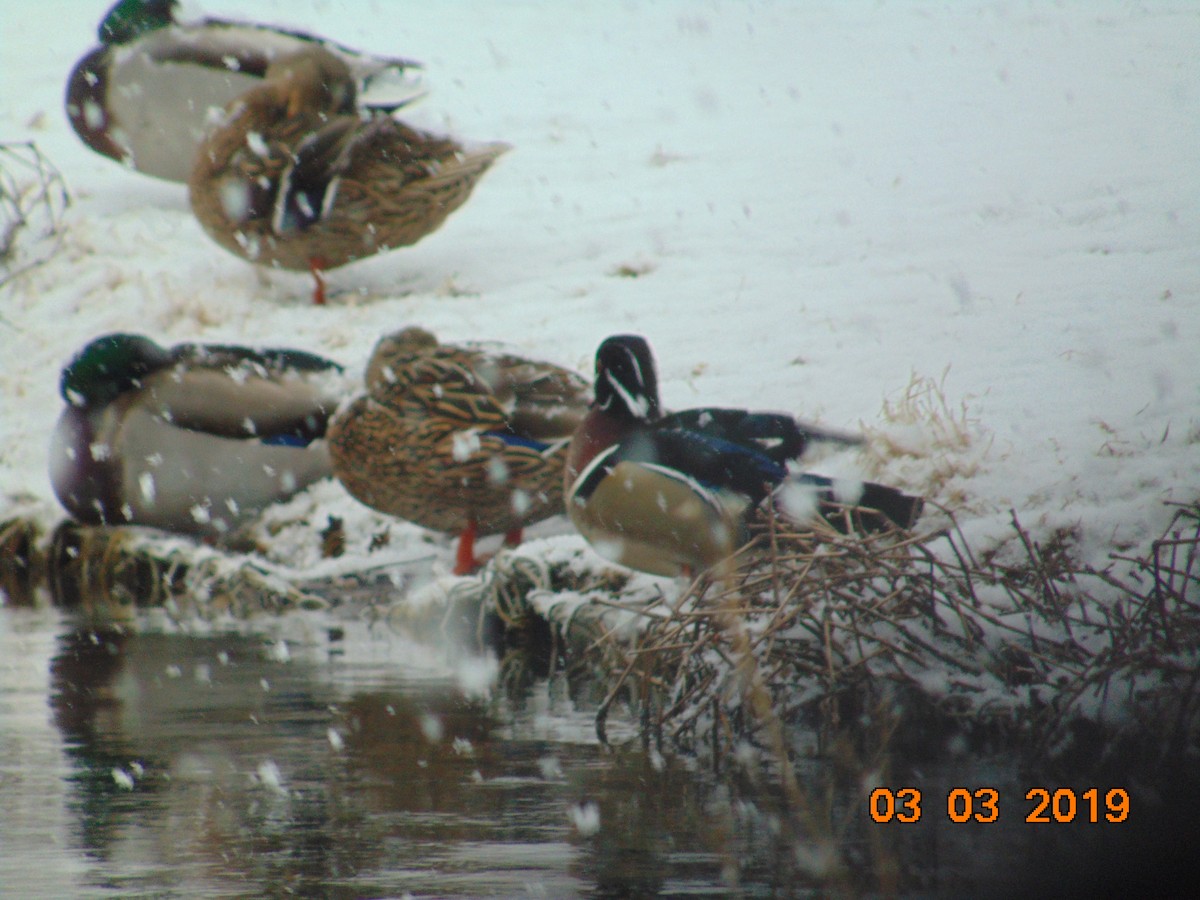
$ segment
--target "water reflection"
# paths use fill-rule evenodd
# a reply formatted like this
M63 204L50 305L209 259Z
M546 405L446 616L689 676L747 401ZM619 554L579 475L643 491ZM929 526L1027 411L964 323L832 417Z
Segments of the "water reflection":
M712 817L694 772L636 749L615 752L596 745L589 711L577 712L564 683L544 682L512 700L471 698L459 687L453 672L414 652L403 672L395 664L395 636L389 637L390 672L369 637L343 625L283 654L277 639L231 634L201 636L68 626L60 634L49 666L52 719L68 761L66 810L71 831L69 842L85 863L87 887L121 895L165 892L175 896L317 895L516 896L625 896L705 893L719 888L732 862L713 841Z
M129 625L99 628L53 610L0 608L0 892L23 896L537 896L560 897L821 895L819 850L787 830L769 783L750 784L745 773L710 774L642 747L631 721L610 721L614 750L596 743L592 716L600 697L587 681L537 677L539 668L508 659L492 694L478 694L480 660L413 643L388 628L332 613L296 614L258 623L259 632L210 630L198 635L136 610ZM889 784L917 784L925 793L927 817L917 827L880 829L865 816L858 767L808 760L798 773L852 868L851 891L951 896L1063 895L1137 885L1142 896L1169 872L1195 871L1194 847L1184 842L1198 797L1184 773L1165 773L1180 802L1112 772L1101 785L1129 787L1137 816L1127 827L1029 826L1017 812L1026 789L1036 783L1084 790L1091 782L1021 774L1011 760L963 752L927 765L892 763ZM951 824L936 801L955 787L997 786L1010 813L996 825Z

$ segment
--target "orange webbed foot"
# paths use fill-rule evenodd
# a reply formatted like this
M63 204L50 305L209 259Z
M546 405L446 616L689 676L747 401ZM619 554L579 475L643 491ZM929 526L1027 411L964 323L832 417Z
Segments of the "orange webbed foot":
M474 546L477 533L477 523L473 520L469 520L459 537L453 574L459 576L471 574L477 570L481 564L475 557Z
M314 283L313 301L314 305L326 305L326 284L324 276L324 271L326 264L324 260L318 257L313 257L309 259L309 269L314 278Z

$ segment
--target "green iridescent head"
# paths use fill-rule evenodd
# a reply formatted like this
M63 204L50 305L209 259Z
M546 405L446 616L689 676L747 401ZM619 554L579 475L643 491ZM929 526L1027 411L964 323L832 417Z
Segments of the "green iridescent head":
M107 45L128 43L147 32L166 27L174 22L174 13L179 0L119 0L108 12L99 24L98 35L101 43Z
M114 333L93 340L77 353L63 370L60 383L60 393L65 401L74 406L98 407L111 402L122 393L137 386L141 379L171 364L175 360L173 355L150 339L136 334Z

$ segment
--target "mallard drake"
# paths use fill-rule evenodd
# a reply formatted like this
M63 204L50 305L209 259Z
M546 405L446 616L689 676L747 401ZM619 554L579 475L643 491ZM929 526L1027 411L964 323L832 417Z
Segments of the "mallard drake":
M562 512L562 469L568 440L586 412L591 391L585 378L566 369L479 346L442 344L430 332L412 326L382 339L373 351L366 373L367 391L334 417L328 436L335 475L355 498L368 506L433 530L459 534L455 573L464 574L477 567L473 545L478 535L505 532L508 544L520 542L522 527Z
M423 96L418 63L403 59L367 55L304 33L263 25L208 18L183 23L176 18L178 0L120 0L106 15L98 29L100 44L81 57L68 78L65 107L72 127L89 148L143 173L168 180L186 182L200 141L206 132L210 113L224 109L233 100L261 82L273 60L309 46L321 46L346 63L357 86L364 108L392 110Z
M229 105L223 118L201 144L189 182L192 210L208 234L225 249L256 263L312 272L318 281L314 302L324 303L322 272L389 249L411 245L438 228L468 198L476 182L507 148L506 144L489 144L469 149L451 139L417 131L382 113L363 119L354 113L355 88L344 62L322 48L312 47L272 63L262 84Z
M50 480L61 503L72 516L87 524L143 525L214 538L227 534L273 502L285 499L331 472L328 451L322 438L328 418L339 401L339 364L299 350L258 350L232 345L182 344L166 349L143 335L115 333L92 340L71 359L62 372L60 390L66 405L54 431L49 454Z
M573 437L563 474L567 515L599 554L623 565L654 574L672 576L697 574L728 558L746 539L747 516L769 496L776 499L785 513L829 511L849 505L872 511L903 528L913 525L924 502L887 486L788 473L787 462L798 459L813 440L853 445L859 438L814 428L784 414L715 408L691 409L664 415L660 407L655 363L648 342L640 336L620 335L605 339L596 355L594 403ZM868 516L861 523L874 524Z

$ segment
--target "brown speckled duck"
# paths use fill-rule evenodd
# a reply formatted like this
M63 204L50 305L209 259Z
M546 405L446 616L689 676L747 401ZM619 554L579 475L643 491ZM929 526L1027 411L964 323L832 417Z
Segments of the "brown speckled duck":
M563 511L562 489L563 465L568 440L586 413L591 391L584 377L560 367L473 345L446 345L421 328L410 327L382 339L374 349L366 374L368 392L338 413L330 426L328 437L335 475L356 499L378 510L434 530L460 534L454 572L462 575L477 567L474 551L475 536L504 532L509 544L519 543L523 527Z
M312 272L316 280L315 303L325 302L322 272L388 250L413 244L437 229L469 196L476 182L509 146L495 142L470 149L451 139L415 130L382 113L361 118L355 110L355 86L345 62L321 47L313 46L275 61L262 83L233 102L199 148L189 183L191 206L203 229L226 250L258 264Z

